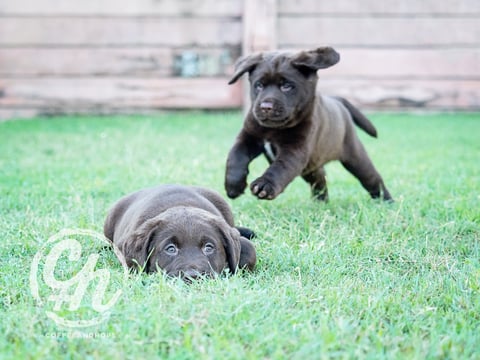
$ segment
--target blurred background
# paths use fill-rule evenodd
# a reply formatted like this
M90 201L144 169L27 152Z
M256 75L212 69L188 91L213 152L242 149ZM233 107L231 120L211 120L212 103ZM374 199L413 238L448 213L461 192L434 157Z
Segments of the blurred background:
M408 110L412 109L470 111L480 110L480 0L334 0L0 0L0 118L29 117L41 115L78 114L152 113L166 109L240 109L243 103L244 93L241 84L227 86L235 61L241 54L276 49L302 50L331 44L341 55L340 64L319 73L319 85L324 93L345 96L364 109Z

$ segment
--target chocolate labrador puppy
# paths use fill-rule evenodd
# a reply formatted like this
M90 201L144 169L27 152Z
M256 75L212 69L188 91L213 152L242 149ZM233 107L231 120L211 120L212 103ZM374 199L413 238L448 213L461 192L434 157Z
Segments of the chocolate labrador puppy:
M247 238L253 238L253 232L246 228L235 228L232 213L227 203L217 192L201 187L174 185L163 185L141 190L121 198L110 210L104 225L104 235L119 248L130 268L139 268L148 273L154 272L159 268L164 270L168 275L181 277L185 279L194 279L201 276L213 276L220 273L227 268L234 274L238 268L253 269L257 260L254 246Z
M248 165L256 157L263 152L271 164L263 175L252 182L250 187L253 194L260 199L275 199L298 174L311 185L313 196L320 200L327 200L328 196L324 165L333 160L340 160L344 167L356 177L373 198L379 198L383 194L384 201L392 199L383 181L366 152L355 131L354 125L358 126L373 137L378 136L375 127L360 111L343 98L322 96L316 89L317 79L317 70L330 67L339 61L339 55L332 47L324 47L313 50L294 53L266 52L245 57L237 62L234 75L229 84L236 82L243 74L248 72L251 88L250 92L252 105L244 121L244 125L229 153L226 168L225 187L229 198L235 198L242 194L247 185Z

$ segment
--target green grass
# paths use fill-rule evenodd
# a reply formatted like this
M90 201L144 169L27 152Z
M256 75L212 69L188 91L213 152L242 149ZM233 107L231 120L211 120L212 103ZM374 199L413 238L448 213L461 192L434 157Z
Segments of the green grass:
M370 116L380 132L377 140L360 135L396 201L393 205L371 200L357 181L336 162L327 166L330 200L326 205L309 199L309 187L297 178L274 202L257 201L250 193L230 202L238 224L253 228L257 233L258 267L254 273L197 282L190 286L160 275L132 275L126 279L116 257L97 242L86 243L83 254L101 253L101 267L111 270L111 288L123 290L107 321L82 331L97 338L78 338L72 329L59 327L46 314L52 303L37 304L30 291L29 278L33 258L51 236L68 227L101 231L108 207L122 195L146 186L173 182L209 186L224 195L223 180L225 157L241 125L240 113L178 113L152 117L72 117L0 122L0 335L0 359L70 358L271 359L328 359L332 358L371 359L480 358L480 114L375 114ZM93 313L87 298L76 313L64 309L62 315L75 319ZM267 163L261 158L252 163L250 181L261 174ZM68 279L72 274L65 257L56 272L58 279ZM40 292L45 300L50 290L40 281Z

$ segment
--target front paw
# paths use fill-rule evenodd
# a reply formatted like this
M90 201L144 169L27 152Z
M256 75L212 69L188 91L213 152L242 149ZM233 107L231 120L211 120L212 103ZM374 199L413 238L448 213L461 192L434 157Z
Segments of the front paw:
M260 177L253 182L250 187L253 194L259 198L260 199L266 199L270 200L275 198L278 194L278 192L274 183L273 182L262 177Z
M237 182L233 181L232 180L227 178L225 182L225 186L226 192L228 197L232 199L236 198L244 193L244 191L247 185L246 180L238 181Z

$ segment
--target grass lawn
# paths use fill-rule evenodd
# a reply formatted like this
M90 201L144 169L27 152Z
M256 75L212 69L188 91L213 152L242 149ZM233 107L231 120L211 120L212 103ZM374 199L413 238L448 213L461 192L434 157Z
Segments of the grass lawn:
M126 276L114 254L93 238L83 243L82 256L101 254L97 268L108 269L111 277L105 300L117 290L122 293L105 320L86 328L59 325L48 316L55 304L47 296L56 294L46 283L44 257L33 277L39 285L40 302L34 298L30 278L32 263L39 250L49 252L47 241L63 229L85 229L101 232L107 210L120 196L146 186L174 182L209 186L224 195L223 181L225 158L241 125L240 113L180 113L151 117L70 117L0 122L0 359L74 358L142 359L153 358L188 359L298 359L361 358L410 359L441 358L455 359L480 358L480 114L373 114L371 118L379 131L379 140L360 134L395 201L393 205L371 200L358 182L337 163L327 165L330 201L327 205L310 199L308 186L298 178L274 202L256 200L250 193L230 202L238 224L255 229L258 264L256 272L186 284L159 274ZM73 321L97 316L90 300L95 288L91 285L78 308L71 310L64 303L56 313ZM83 264L61 255L55 271L57 281L67 281ZM251 165L250 181L263 172L267 162L260 158Z

